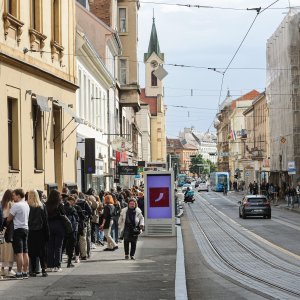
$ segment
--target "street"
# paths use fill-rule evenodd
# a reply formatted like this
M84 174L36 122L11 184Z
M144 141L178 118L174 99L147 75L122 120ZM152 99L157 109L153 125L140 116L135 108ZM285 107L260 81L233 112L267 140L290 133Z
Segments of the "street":
M220 193L209 192L197 195L195 203L185 205L186 214L183 220L183 231L185 248L187 281L189 299L216 299L220 298L227 299L260 299L264 298L271 299L299 299L300 292L298 281L300 273L299 241L298 236L300 228L299 214L273 207L271 220L267 220L260 217L249 218L245 220L239 218L237 201L242 199L242 195L231 192L226 196Z

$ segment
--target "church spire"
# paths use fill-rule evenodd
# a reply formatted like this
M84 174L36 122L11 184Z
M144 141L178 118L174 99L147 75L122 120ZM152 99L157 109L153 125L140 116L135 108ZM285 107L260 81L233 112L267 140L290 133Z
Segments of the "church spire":
M153 20L152 27L149 44L147 54L146 52L144 56L145 62L151 56L153 52L159 57L163 60L164 60L164 55L165 54L161 53L158 39L156 27L155 22L154 11L153 13Z

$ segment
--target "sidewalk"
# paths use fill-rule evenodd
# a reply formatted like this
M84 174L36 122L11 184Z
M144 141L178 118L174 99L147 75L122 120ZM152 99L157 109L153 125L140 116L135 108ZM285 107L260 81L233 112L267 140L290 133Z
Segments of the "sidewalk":
M62 266L63 270L61 273L50 273L47 278L38 277L25 280L0 280L0 299L13 300L25 299L36 300L44 299L49 300L85 299L89 300L100 299L117 299L126 300L141 299L145 300L156 299L175 299L175 286L176 254L177 248L176 237L141 237L138 243L136 257L135 261L129 260L125 262L124 257L123 244L119 243L119 249L113 252L103 252L104 247L99 246L93 251L90 259L77 264L75 268L69 269L66 268L65 258Z
M283 200L279 200L277 204L277 205L272 204L272 206L274 206L281 209L292 211L298 213L300 213L300 206L299 208L298 203L294 204L294 206L293 208L290 204L288 207L287 201Z

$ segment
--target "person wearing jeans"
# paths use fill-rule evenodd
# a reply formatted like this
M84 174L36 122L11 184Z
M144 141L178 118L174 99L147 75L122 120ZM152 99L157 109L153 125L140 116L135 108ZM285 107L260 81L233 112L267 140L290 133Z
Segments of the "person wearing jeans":
M113 199L111 195L106 195L104 199L104 204L103 220L101 226L100 224L100 228L101 232L103 229L107 242L107 248L103 250L106 251L113 251L117 249L118 249L118 247L111 235L111 231L113 223L113 219L114 207L114 203Z
M29 206L25 200L25 192L21 189L17 189L13 191L12 197L13 195L14 205L10 208L10 213L7 219L7 223L13 222L14 227L13 238L13 249L16 256L17 266L16 279L28 279L28 266L29 262L28 251L28 222L30 209Z
M135 255L138 238L139 233L144 229L144 218L141 211L138 207L137 202L134 198L130 198L128 202L128 207L122 209L121 214L119 220L119 227L121 234L124 238L124 242L125 260L129 259L129 253L132 260L135 260Z

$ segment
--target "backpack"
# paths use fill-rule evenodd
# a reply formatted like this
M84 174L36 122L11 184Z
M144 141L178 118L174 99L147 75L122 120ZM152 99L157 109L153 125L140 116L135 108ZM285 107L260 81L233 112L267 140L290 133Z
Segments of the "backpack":
M119 205L115 205L114 208L114 210L112 214L114 217L119 217L121 212L121 206Z

